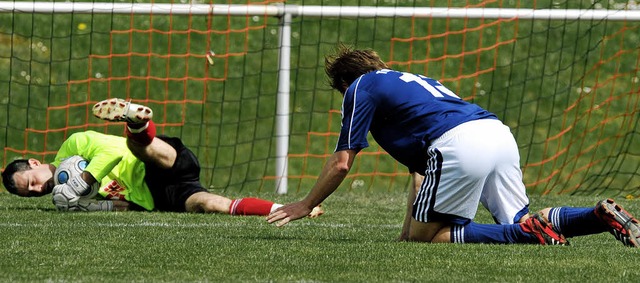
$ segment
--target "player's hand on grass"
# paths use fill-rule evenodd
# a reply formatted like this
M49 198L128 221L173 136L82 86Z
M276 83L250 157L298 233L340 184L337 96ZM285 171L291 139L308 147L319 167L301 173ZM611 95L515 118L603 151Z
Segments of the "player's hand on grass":
M401 242L403 241L407 241L409 240L408 231L406 231L401 232L401 233L396 240L397 241Z
M275 223L279 227L285 225L291 221L299 219L307 216L311 213L313 209L308 207L308 205L302 202L296 202L289 204L285 205L277 209L267 216L267 221L271 224Z

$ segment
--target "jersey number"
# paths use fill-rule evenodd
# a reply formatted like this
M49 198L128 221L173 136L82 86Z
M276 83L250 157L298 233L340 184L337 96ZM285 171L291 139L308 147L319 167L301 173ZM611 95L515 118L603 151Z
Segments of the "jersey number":
M454 97L460 99L457 95L435 80L430 83L428 81L424 80L425 76L417 75L409 73L403 72L403 75L398 78L408 83L413 82L417 83L424 88L435 97L444 97L444 95Z

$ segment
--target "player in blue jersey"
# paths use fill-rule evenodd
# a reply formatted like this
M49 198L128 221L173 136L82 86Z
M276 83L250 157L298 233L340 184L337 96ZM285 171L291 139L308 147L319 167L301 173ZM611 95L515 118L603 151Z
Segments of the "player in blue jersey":
M266 221L281 226L302 217L336 190L348 173L358 152L368 146L367 136L369 132L380 146L412 172L420 186L409 194L407 214L400 239L425 242L486 243L516 243L569 244L560 232L570 226L571 236L614 230L635 247L640 233L636 219L611 201L600 202L596 208L565 210L563 221L550 221L556 224L556 230L546 217L551 209L543 211L547 215L529 214L529 203L519 166L519 154L516 142L509 129L492 113L475 104L464 101L436 80L420 75L390 70L373 50L355 50L341 45L336 55L326 57L326 70L332 87L343 94L342 125L335 152L327 162L310 193L301 201L283 206L268 216ZM497 224L480 224L473 222L479 202L489 210ZM577 226L585 228L577 232Z

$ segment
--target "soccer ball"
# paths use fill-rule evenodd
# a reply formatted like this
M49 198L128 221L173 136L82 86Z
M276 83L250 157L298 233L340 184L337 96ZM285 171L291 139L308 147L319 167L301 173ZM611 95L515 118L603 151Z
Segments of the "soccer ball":
M76 155L67 158L63 160L57 168L54 174L54 181L55 185L64 184L68 182L72 178L80 175L84 171L87 166L89 162L81 156Z

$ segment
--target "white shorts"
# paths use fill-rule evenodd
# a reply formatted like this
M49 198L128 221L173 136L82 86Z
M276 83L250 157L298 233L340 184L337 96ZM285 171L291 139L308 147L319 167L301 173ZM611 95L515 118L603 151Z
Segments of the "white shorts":
M413 206L413 218L422 222L441 221L464 225L475 217L479 203L489 210L497 224L513 224L528 212L528 200L519 165L520 158L516 142L509 128L496 119L484 119L464 123L446 132L440 137L432 141L427 153L427 167L424 180Z

